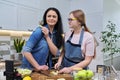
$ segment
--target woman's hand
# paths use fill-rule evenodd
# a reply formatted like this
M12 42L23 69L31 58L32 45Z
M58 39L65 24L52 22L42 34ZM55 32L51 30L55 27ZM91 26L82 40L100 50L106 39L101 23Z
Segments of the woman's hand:
M36 69L34 70L37 71L44 70L48 70L48 66L46 65L42 65L40 66Z
M61 65L60 61L59 63L58 61L54 66L55 69L59 69Z
M39 67L41 71L42 70L48 70L48 66L47 65L43 65Z
M69 67L66 67L62 69L58 72L61 73L71 73L72 71L73 70Z
M49 31L48 28L44 27L41 28L41 29L46 39L49 35Z

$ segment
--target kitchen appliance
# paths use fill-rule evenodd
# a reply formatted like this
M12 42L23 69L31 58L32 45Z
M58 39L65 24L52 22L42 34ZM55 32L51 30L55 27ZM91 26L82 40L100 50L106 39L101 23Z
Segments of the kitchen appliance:
M22 80L22 78L16 70L15 68L14 70L14 61L12 60L6 60L5 63L5 67L4 76L6 76L6 80Z

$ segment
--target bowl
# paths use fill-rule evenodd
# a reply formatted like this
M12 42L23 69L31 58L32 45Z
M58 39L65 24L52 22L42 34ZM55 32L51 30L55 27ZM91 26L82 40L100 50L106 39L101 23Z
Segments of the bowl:
M22 77L29 76L30 76L30 75L32 72L32 70L28 69L18 68L17 70L19 74L21 74Z

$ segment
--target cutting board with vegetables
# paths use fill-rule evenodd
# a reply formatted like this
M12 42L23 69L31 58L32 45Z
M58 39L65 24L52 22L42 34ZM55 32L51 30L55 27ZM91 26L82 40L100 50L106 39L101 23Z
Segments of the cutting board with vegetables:
M57 71L53 70L47 70L47 71L33 72L31 75L32 80L73 80L73 78L71 74L58 74Z

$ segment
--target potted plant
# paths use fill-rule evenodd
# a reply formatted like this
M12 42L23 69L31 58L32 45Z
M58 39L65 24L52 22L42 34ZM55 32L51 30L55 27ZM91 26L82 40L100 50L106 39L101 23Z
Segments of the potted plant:
M106 30L101 32L102 33L101 40L102 44L103 42L103 47L101 51L104 53L105 53L109 55L111 59L111 65L113 65L113 55L117 53L120 53L120 47L118 47L117 43L118 45L118 40L120 40L120 33L117 33L116 30L116 26L113 22L109 21L108 20L108 24L106 26Z
M19 56L23 55L21 53L23 47L25 43L25 38L24 40L17 38L15 38L14 41L14 47L16 51L17 54L15 54L15 59L17 55L19 59L20 58L22 58Z

